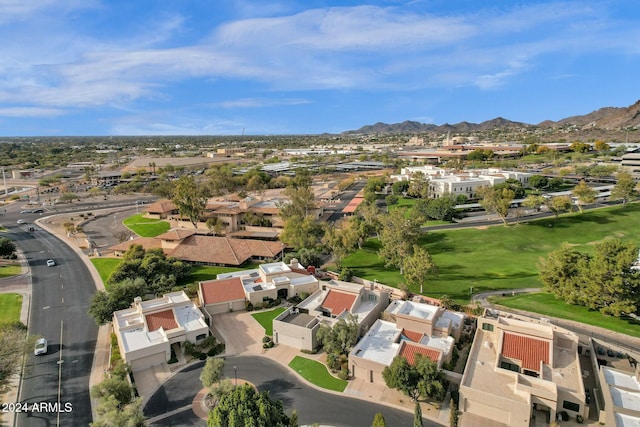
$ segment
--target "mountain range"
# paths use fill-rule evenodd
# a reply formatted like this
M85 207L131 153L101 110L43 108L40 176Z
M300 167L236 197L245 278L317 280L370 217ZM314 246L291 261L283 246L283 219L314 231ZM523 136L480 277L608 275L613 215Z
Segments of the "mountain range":
M546 120L536 125L511 121L500 117L477 124L464 121L456 124L450 124L446 123L442 125L428 124L412 121L405 121L401 123L389 124L379 122L375 124L364 126L358 129L344 132L346 134L395 134L438 133L466 133L499 129L504 130L513 130L526 128L553 129L576 127L588 131L610 133L618 133L630 130L640 129L640 99L629 107L605 107L584 115L574 116L557 121Z

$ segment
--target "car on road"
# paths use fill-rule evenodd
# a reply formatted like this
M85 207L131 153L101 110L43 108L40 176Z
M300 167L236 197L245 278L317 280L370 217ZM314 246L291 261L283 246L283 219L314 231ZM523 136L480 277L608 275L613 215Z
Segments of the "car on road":
M44 213L44 210L40 208L36 209L35 209L30 212L32 213Z
M48 259L46 262L46 263L48 267L52 267L56 265L55 260L51 259Z
M28 209L24 209L19 212L22 214L32 213L32 210Z
M17 219L17 224L25 224L25 221L21 219L19 219L18 221Z
M34 355L38 356L39 355L46 354L48 350L48 344L46 339L44 338L40 338L36 341L34 351Z

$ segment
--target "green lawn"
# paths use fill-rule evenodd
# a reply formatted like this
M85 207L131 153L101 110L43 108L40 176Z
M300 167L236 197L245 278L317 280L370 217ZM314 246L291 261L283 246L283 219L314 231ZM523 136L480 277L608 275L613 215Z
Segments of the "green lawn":
M626 240L640 241L640 228L638 224L640 204L636 203L624 207L620 206L561 216L559 220L547 219L507 227L497 226L484 229L471 229L440 231L431 231L422 239L422 243L432 256L439 270L439 274L425 285L426 294L436 297L446 294L461 302L468 301L471 287L474 293L483 291L541 286L536 266L540 258L559 247L564 242L569 242L581 250L591 251L593 243L608 237L616 237ZM404 280L397 269L384 267L383 261L377 257L378 239L369 239L362 249L344 259L343 265L352 269L357 276L395 286ZM412 292L417 293L419 289L411 288Z
M97 258L93 257L95 258L91 258L91 261L96 268L104 284L106 284L108 278L118 265L122 262L122 258L110 258L106 257L102 258Z
M15 276L21 273L21 268L20 264L16 263L11 263L13 264L0 265L0 278L3 278Z
M154 237L164 233L170 229L170 226L168 222L163 220L144 218L143 213L139 213L123 220L123 224L141 237Z
M252 316L265 330L265 335L272 336L273 334L273 329L272 325L273 319L285 311L285 307L279 307L272 310L253 313Z
M183 286L190 283L195 283L203 281L216 279L217 274L257 268L257 264L249 263L240 267L201 266L193 266L191 275L188 279L178 284ZM122 262L122 258L114 258L104 257L102 258L91 258L91 261L97 269L102 280L105 285L108 278L118 265Z
M193 266L191 275L187 282L188 283L198 282L203 281L212 280L216 279L218 274L227 273L258 268L258 264L252 263L248 263L244 265L239 267L206 266Z
M12 322L20 320L20 315L22 304L23 297L19 294L11 293L4 294L0 294L0 324Z
M548 293L536 293L534 294L522 294L511 297L494 297L490 299L492 303L502 305L510 308L534 312L546 316L561 318L587 324L601 327L631 336L640 337L640 323L632 320L626 320L603 315L600 312L591 310L585 307L571 305L567 304Z
M336 378L329 373L325 365L317 361L298 356L297 356L289 363L289 367L293 369L308 381L317 386L334 391L343 392L347 385L347 381Z

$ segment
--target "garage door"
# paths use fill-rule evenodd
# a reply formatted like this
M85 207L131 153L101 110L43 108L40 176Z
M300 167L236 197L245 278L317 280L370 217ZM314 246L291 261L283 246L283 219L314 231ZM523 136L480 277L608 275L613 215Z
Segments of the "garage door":
M154 354L129 362L131 366L132 371L144 369L157 365L161 364L166 363L167 359L166 358L166 354L164 351L159 353Z

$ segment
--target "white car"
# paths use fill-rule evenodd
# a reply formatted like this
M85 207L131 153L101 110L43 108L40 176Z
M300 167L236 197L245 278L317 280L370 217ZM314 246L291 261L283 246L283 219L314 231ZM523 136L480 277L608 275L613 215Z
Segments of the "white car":
M46 261L46 265L49 267L52 267L56 265L55 261L53 259L49 259Z
M17 219L17 224L25 224L25 221L21 219L19 219L18 221Z
M46 339L45 338L41 338L36 341L34 351L34 355L38 356L39 355L46 354L48 350L48 344Z

